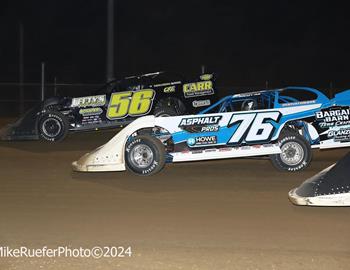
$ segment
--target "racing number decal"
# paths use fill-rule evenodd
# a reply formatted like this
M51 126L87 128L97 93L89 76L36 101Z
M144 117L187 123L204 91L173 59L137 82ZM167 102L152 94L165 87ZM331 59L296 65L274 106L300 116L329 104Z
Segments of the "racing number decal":
M235 125L238 125L234 133L231 138L230 137L229 143L237 143L241 142L245 134L251 125L255 117L255 114L233 114L227 127L231 127Z
M243 140L248 143L261 142L266 142L270 140L276 128L274 124L278 124L277 123L281 116L281 112L268 112L264 113L251 113L237 114L233 114L229 122L228 127L236 126L236 130L230 139L228 143L231 144L240 144Z
M128 113L130 104L130 98L132 94L131 90L128 92L116 93L112 93L109 105L107 111L107 118L112 119L121 118L125 117Z
M145 89L138 91L131 91L115 93L112 94L110 100L109 105L107 111L107 118L111 120L122 118L124 118L129 115L130 116L137 116L144 115L148 113L152 107L152 105L155 94L154 90L150 89Z

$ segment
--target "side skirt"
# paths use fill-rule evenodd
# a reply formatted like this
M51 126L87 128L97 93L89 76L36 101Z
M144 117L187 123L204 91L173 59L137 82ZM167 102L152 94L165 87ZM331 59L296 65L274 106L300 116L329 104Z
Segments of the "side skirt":
M173 162L197 161L202 160L220 159L233 158L253 156L261 156L275 154L280 154L281 152L280 148L279 148L278 144L272 144L268 145L250 146L221 148L215 149L215 148L204 150L195 150L187 152L180 152L170 153L173 157Z

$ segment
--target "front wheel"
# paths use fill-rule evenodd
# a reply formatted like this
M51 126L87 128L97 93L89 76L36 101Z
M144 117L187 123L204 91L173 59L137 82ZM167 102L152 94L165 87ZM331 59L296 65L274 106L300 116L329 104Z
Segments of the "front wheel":
M312 157L312 153L310 145L308 141L302 136L296 132L287 130L282 132L279 141L279 145L281 150L281 154L270 155L271 162L278 170L291 172L298 171L305 169L310 164Z
M38 124L38 132L41 139L52 142L55 142L63 140L66 136L68 132L69 125L67 120L65 116L59 112L54 111L50 111L45 113L40 117Z
M125 153L125 161L127 169L132 172L138 175L145 176L153 175L162 170L165 164L165 148L161 141L154 137L147 135L143 135L141 136L137 136L131 140L126 144Z

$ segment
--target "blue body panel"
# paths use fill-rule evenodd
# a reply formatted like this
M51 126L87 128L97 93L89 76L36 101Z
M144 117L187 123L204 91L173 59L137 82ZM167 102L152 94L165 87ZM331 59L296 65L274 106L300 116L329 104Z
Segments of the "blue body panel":
M220 121L219 130L210 132L190 132L183 130L172 133L172 137L175 144L186 142L190 148L197 147L187 143L194 138L215 136L215 143L212 145L235 146L239 146L272 143L277 141L280 132L287 123L291 123L302 131L305 138L312 144L319 144L320 139L311 138L309 131L310 127L307 123L316 126L315 129L320 135L323 130L317 126L318 122L315 119L315 115L322 110L328 110L336 106L350 106L350 90L344 91L338 94L331 100L325 95L317 89L306 87L288 87L286 88L239 94L224 97L214 104L199 113L198 116L221 116L226 121ZM231 140L241 127L244 120L247 124L245 132L240 140ZM249 134L254 127L256 129L251 137L255 136L255 140L248 140ZM266 116L260 123L258 118L265 114ZM236 116L242 120L230 122ZM258 133L264 133L264 131L269 132L265 137ZM242 108L247 105L252 106L247 110ZM294 96L285 95L289 90ZM310 100L304 97L310 94ZM242 114L248 116L242 118ZM301 110L300 106L304 106Z

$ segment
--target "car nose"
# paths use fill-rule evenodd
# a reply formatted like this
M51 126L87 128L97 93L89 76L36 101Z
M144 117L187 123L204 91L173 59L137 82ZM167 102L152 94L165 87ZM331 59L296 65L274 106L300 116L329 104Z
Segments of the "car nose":
M0 129L0 140L10 140L10 135L9 137L11 130L11 126L7 125L9 126L5 126Z

